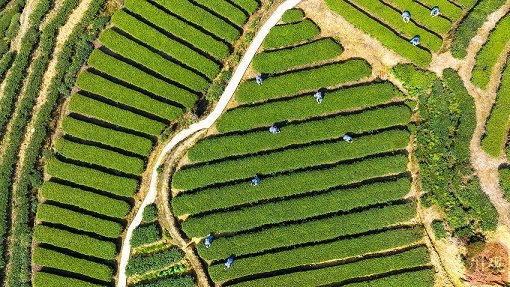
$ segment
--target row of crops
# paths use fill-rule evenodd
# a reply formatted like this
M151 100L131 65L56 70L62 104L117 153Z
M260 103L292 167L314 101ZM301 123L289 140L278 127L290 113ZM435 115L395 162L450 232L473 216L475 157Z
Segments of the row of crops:
M80 90L70 97L66 115L62 120L60 128L63 134L54 144L55 155L48 160L45 172L52 177L42 185L41 196L46 201L38 206L37 219L43 223L36 226L35 241L41 243L34 251L33 263L46 267L35 275L34 286L53 286L54 282L60 280L70 286L109 286L116 272L119 236L124 232L125 218L132 209L132 197L136 194L150 154L160 135L167 126L182 115L185 110L193 107L220 71L225 58L229 56L232 42L240 36L241 27L258 7L256 0L240 0L219 5L214 1L167 0L163 1L126 0L124 9L117 11L111 18L112 27L103 31L99 36L100 47L94 49L90 46L82 61L87 60L88 67L77 76L76 85ZM128 276L149 275L136 281L152 281L153 271L164 272L158 276L168 281L168 276L182 271L182 254L174 248L148 252L143 256L133 258L127 270ZM154 223L148 223L135 233L134 246L143 246L152 242L144 236L152 238L160 231ZM182 284L194 284L190 276L183 278ZM73 85L72 81L64 87L70 89ZM44 272L48 267L52 272Z
M360 85L351 84L371 75L371 67L364 60L352 59L342 62L334 61L343 52L335 39L321 38L298 39L294 33L282 32L308 20L296 15L294 22L273 27L269 35L276 32L282 46L272 47L255 56L253 68L259 72L269 66L273 73L259 86L251 78L240 85L235 99L243 105L226 111L216 124L218 135L210 136L197 143L188 153L189 164L181 167L172 177L172 186L177 195L171 199L174 215L181 218L181 227L189 238L202 238L213 234L212 244L208 249L202 244L197 246L198 253L209 265L209 275L214 282L237 286L314 286L357 281L366 275L383 274L377 286L397 280L407 273L410 279L420 277L419 286L432 286L434 271L429 263L429 256L423 240L424 230L421 225L410 223L416 216L416 204L408 195L412 185L407 170L408 159L405 153L411 136L407 127L411 118L411 111L400 91L390 83L378 80ZM320 88L325 98L319 106L312 96ZM275 122L281 132L273 135L266 130ZM262 179L255 187L249 184L255 174ZM296 61L272 61L281 57L289 59L302 54ZM234 260L230 268L224 269L225 261L233 256ZM343 134L352 135L353 143L342 141ZM320 56L313 53L317 48L325 52ZM313 65L305 69L300 69L304 65ZM300 14L290 9L289 14ZM364 281L353 285L364 286Z

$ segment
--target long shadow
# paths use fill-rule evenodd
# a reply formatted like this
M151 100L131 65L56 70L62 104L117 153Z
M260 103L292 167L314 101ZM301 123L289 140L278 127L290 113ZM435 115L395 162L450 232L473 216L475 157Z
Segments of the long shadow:
M46 200L45 203L63 208L76 212L86 215L105 220L115 222L121 224L125 229L127 225L127 220L124 219L111 217L101 214L77 207L77 206L66 204L56 201L50 200Z
M199 3L194 0L189 0L189 2L198 7L206 11L210 14L220 19L228 24L240 32L239 33L241 37L244 31L243 30L243 29L229 19L221 15L214 10L206 6ZM248 19L248 18L244 21L246 22Z
M108 80L117 84L138 92L150 97L151 98L159 101L176 107L184 110L185 108L183 105L177 102L173 101L161 96L155 94L139 87L126 82L122 80L109 75L96 69L92 67L87 70L87 71L92 73L98 76L100 76Z
M110 28L111 30L116 32L117 33L146 48L152 52L177 65L192 72L198 76L199 76L204 79L208 82L212 82L211 81L206 75L199 71L181 62L169 55L162 51L158 50L147 44L141 41L122 30L114 26Z
M89 92L84 90L81 90L77 92L82 95L115 107L132 112L133 113L150 119L153 120L164 123L165 125L169 125L171 122L168 120L142 110L137 109L131 106L111 100L100 95L92 93Z
M43 266L40 272L44 272L60 276L73 278L92 283L93 284L97 284L102 286L105 285L108 287L115 287L115 282L112 277L112 281L108 282L106 282L90 277L80 274L67 271Z
M244 23L246 23L249 19L251 15L250 13L236 3L230 0L223 0L226 2L235 7L239 10L243 12L245 15L247 19ZM260 2L259 0L255 1L258 2L260 8Z
M214 57L208 53L192 45L188 42L172 34L166 30L154 24L141 16L126 9L124 9L124 11L138 20L143 23L155 29L162 34L168 38L173 40L183 45L199 54L215 63L220 66L222 66L222 64L220 60Z
M63 137L64 139L78 143L87 145L94 146L112 151L122 154L127 156L134 157L144 160L146 166L147 162L147 157L128 151L119 148L113 147L97 142L87 140L71 136L72 135L66 134Z

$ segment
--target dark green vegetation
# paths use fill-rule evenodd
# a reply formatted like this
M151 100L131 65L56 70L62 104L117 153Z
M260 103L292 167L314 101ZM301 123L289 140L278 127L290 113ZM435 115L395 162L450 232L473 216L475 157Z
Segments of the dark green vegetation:
M262 45L264 49L278 48L291 45L310 40L320 34L320 30L318 26L313 22L309 19L305 19L297 23L274 26L264 40Z
M138 226L133 232L130 242L131 247L134 248L144 245L153 243L161 240L161 231L159 228L157 223L153 223L151 224Z
M296 22L304 18L305 16L305 14L303 10L298 8L293 8L284 12L284 13L281 18L281 20L285 23L291 23Z
M136 274L140 275L151 271L155 271L160 270L172 264L180 261L183 259L183 255L176 248L172 248L159 253L150 254L150 256L138 257L131 257L126 268L126 276L132 276Z
M182 276L184 277L172 278L167 278L154 281L152 281L149 283L138 284L134 286L136 287L191 287L195 286L194 279L188 276Z

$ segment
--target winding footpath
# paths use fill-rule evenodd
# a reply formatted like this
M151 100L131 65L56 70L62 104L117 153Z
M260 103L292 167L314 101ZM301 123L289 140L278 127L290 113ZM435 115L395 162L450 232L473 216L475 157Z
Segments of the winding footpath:
M126 287L127 278L125 273L125 269L130 255L131 248L129 242L134 229L141 223L143 210L146 206L154 202L157 194L157 190L156 186L158 174L156 169L163 161L171 150L189 136L198 131L210 128L221 115L229 102L241 81L254 56L272 27L276 25L285 11L297 5L302 0L287 0L279 6L258 32L245 54L239 65L212 113L206 118L198 123L192 125L188 128L178 133L164 148L158 158L157 162L153 168L149 192L146 197L132 222L127 230L127 234L122 246L119 273L119 278L117 287Z

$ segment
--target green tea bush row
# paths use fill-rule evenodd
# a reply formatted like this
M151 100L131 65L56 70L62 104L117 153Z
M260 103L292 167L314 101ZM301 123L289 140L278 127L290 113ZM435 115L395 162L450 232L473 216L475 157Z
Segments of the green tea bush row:
M349 287L375 287L398 286L428 287L434 286L435 269L431 268L415 271L407 272L371 280L367 281L358 282L344 285L342 286Z
M500 20L494 30L490 34L487 41L475 58L476 64L472 72L472 83L484 90L491 78L493 66L496 64L500 55L504 50L507 43L506 39L510 38L510 15L507 15Z
M14 52L10 51L7 51L2 57L0 61L0 81L4 81L3 80L9 68L12 63L12 60L15 55Z
M154 223L152 224L139 226L134 229L130 242L131 248L135 248L144 245L153 243L159 241L162 237L160 229L158 228L158 224Z
M49 273L41 272L37 272L34 277L33 282L33 287L65 287L69 286L78 287L105 287L105 285L100 285L91 283L77 279L73 278L65 277Z
M203 236L204 230L213 229L215 233L230 232L236 232L246 230L265 225L297 220L303 220L307 218L340 211L348 211L354 208L377 204L400 199L410 192L410 184L409 179L405 178L397 181L372 184L345 190L337 190L323 194L318 195L263 204L244 208L239 210L220 212L200 217L191 217L182 223L182 229L190 238ZM300 213L295 211L300 209Z
M452 43L451 50L452 56L459 59L464 59L467 55L467 50L469 43L476 35L478 30L483 24L486 20L488 16L495 11L501 6L505 4L506 0L494 0L492 1L480 1L467 15L463 20L455 32L454 39Z
M160 279L160 280L149 282L151 283L145 283L134 285L136 287L192 287L196 286L192 277L188 276L182 276L184 277L170 278Z
M315 286L328 284L342 281L353 278L357 278L369 275L382 273L414 267L428 265L429 255L425 246L414 249L393 255L384 257L372 258L350 263L329 267L299 272L289 273L277 276L248 281L233 285L237 287L260 286ZM426 278L427 282L433 281L433 275L432 278ZM399 286L406 286L404 285L396 285ZM416 286L413 284L410 286Z
M181 43L166 36L154 28L138 20L124 11L119 9L112 17L112 22L114 25L128 33L135 38L157 49L166 53L184 64L201 72L207 76L210 79L214 78L219 72L220 68L218 64L198 53ZM179 1L183 3L185 1Z
M195 2L205 6L209 8L220 15L228 19L236 25L241 26L246 22L247 18L245 14L240 10L236 7L226 1L206 0L196 0Z
M475 0L459 0L456 2L458 2L463 6L467 8L471 8L479 1Z
M40 221L56 224L61 224L82 231L94 233L111 238L117 238L123 230L123 226L116 222L105 220L70 210L47 204L39 204L37 212L37 219L42 220Z
M219 41L182 21L176 17L170 15L150 4L145 0L128 0L124 2L127 9L142 16L152 23L166 30L176 36L186 41L201 50L208 53L217 58L222 59L228 57L230 53L229 48L225 43Z
M422 67L426 66L430 63L432 55L427 51L416 47L408 46L412 45L405 39L400 38L397 33L389 29L377 20L371 18L358 10L343 0L326 0L326 4L329 8L338 13L357 27L366 32L372 35L377 39L382 42L383 45ZM402 21L401 16L396 13L391 17L396 17L395 20ZM437 39L434 35L433 37Z
M440 17L430 17L430 9L417 2L410 0L391 0L390 2L394 3L399 7L402 12L407 11L410 13L412 21L417 21L427 26L432 30L439 33L446 33L452 28L452 23L448 20L444 18ZM443 12L443 7L439 6L441 14ZM455 7L453 4L449 4ZM459 11L462 13L462 10ZM420 39L421 42L421 36Z
M155 115L168 120L172 121L179 117L183 113L183 109L153 99L146 95L128 88L105 79L88 71L84 71L79 74L76 84L80 89L102 96L109 99Z
M253 14L259 7L259 2L255 0L232 0L232 2L236 4L245 10L250 14Z
M68 231L42 225L36 225L34 233L34 240L38 242L52 245L57 247L64 248L86 255L92 256L112 261L117 253L115 244L112 242L99 240L85 235L72 233Z
M303 119L315 116L332 113L349 109L370 106L387 102L396 97L403 97L403 93L389 82L384 82L368 85L348 88L344 88L334 91L325 93L323 101L319 106L312 96L296 97L286 101L278 101L255 106L248 106L232 109L225 112L219 120L216 125L218 132L222 133L239 130L247 130L259 126L270 125L274 123L288 121L294 119Z
M320 34L320 29L314 22L309 19L304 19L303 21L296 23L291 24L279 25L272 27L269 33L264 40L262 44L263 48L266 49L278 48L295 44L305 41L308 41Z
M130 129L151 135L158 136L162 132L166 125L165 124L134 113L130 111L121 109L97 100L87 97L78 93L74 93L69 103L68 110L70 111L87 115Z
M392 130L385 132L356 138L354 144L348 143L342 140L331 143L316 144L304 147L288 149L261 155L223 161L180 170L173 176L173 186L178 189L191 189L216 183L236 180L251 177L256 174L272 174L285 171L304 168L356 158L361 158L374 154L396 150L403 149L409 144L409 132L400 130Z
M137 62L156 72L189 88L198 92L206 90L209 85L208 81L193 72L174 63L166 59L160 55L151 51L147 48L109 29L107 29L100 34L99 41L109 49ZM197 98L189 97L180 97L180 102L187 107L193 107Z
M59 202L64 204L71 205L93 212L115 218L124 218L131 209L130 205L124 201L111 198L98 194L84 190L48 181L43 184L41 191L41 196L47 200Z
M200 256L206 260L219 259L227 258L232 254L238 256L256 253L277 248L312 242L318 242L342 236L357 234L376 229L382 228L402 222L408 221L415 217L416 213L416 204L411 202L406 204L390 205L379 208L372 208L367 210L341 215L337 215L323 219L310 220L303 222L276 226L254 232L241 234L229 237L223 237L215 238L211 248L207 248L202 244L197 247ZM204 230L203 235L209 231Z
M142 221L148 223L154 221L158 216L158 212L155 204L150 204L145 207L142 214Z
M409 245L419 241L423 240L424 232L423 227L414 227L406 229L396 229L374 234L368 235L309 246L299 247L294 249L271 253L267 253L259 256L241 258L235 260L235 268L231 268L224 270L222 264L213 265L209 267L209 273L213 281L217 282L264 272L270 272L302 265L312 264L318 262L323 262L331 260L357 256L365 254Z
M287 23L293 23L299 21L305 17L305 14L303 10L298 8L293 8L284 12L284 13L281 18L282 22Z
M499 170L499 184L501 188L502 188L504 192L504 196L506 200L510 200L510 169L506 168L504 168Z
M135 194L138 186L138 181L135 179L122 177L105 173L101 171L89 168L66 163L53 158L48 163L46 169L48 174L54 177L73 182L82 185L87 186L121 196L130 197Z
M97 69L111 76L118 78L131 84L137 86L162 97L182 104L186 106L193 106L194 102L198 99L197 95L177 87L146 73L139 69L115 58L97 49L93 51L88 60L88 64Z
M152 142L148 139L134 135L118 131L75 119L70 117L65 117L62 122L62 130L66 133L78 138L97 142L114 147L142 155L146 156L152 151Z
M510 114L510 66L507 66L503 72L500 86L497 92L497 96L496 101L491 111L491 115L487 121L485 129L485 138L482 139L481 146L484 151L494 158L498 158L501 154L502 149Z
M440 13L450 18L453 22L457 21L461 17L463 12L462 9L451 2L447 0L422 0L421 2L426 4L430 7L436 7L436 6L440 8ZM430 12L429 10L429 14L430 16ZM404 7L401 8L405 9ZM471 1L473 0L468 0ZM460 2L462 1L457 1Z
M193 23L209 31L222 39L224 39L228 42L233 42L240 36L240 32L235 28L224 21L205 10L195 5L188 1L174 0L156 0L156 2L172 12L188 21Z
M318 170L304 171L262 179L256 187L252 187L248 181L236 184L215 188L204 189L199 192L191 194L183 194L173 198L172 203L173 209L176 214L184 214L192 210L198 212L234 206L251 202L256 202L263 200L294 195L302 194L313 191L318 191L365 180L370 178L383 176L389 174L402 173L407 170L407 158L403 155L396 155L370 159L349 164L343 164L330 168Z
M108 282L112 281L113 272L112 268L106 265L78 258L37 246L34 248L33 259L33 263L46 267L55 268L84 275L93 278L103 281Z
M159 253L155 253L145 257L134 257L130 258L126 267L126 276L140 275L144 274L148 272L160 270L165 268L174 263L176 263L182 260L183 256L177 248L172 248Z
M334 40L330 38L326 38L314 42L292 48L260 53L255 56L252 61L254 69L260 73L274 73L280 71L284 71L290 68L318 62L334 58L340 55L343 51L342 47Z
M234 155L239 155L257 152L258 150L275 149L280 148L292 144L301 144L309 142L341 137L346 133L357 133L365 131L372 131L397 125L404 125L410 122L411 110L405 105L400 105L370 110L366 110L358 114L351 114L291 125L279 127L282 136L268 136L268 130L250 132L242 135L234 134L217 137L210 137L203 140L194 145L188 152L187 156L191 162L198 161L208 161Z
M309 70L305 70L282 75L268 78L264 81L262 85L258 85L254 79L245 82L239 86L236 96L237 102L251 102L275 98L285 95L294 95L302 91L309 90L316 90L324 87L333 86L349 82L358 80L362 78L370 76L372 72L371 66L364 60L358 59L314 68Z

